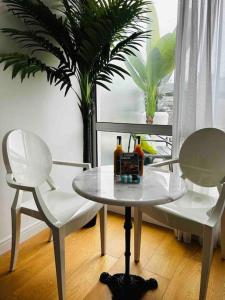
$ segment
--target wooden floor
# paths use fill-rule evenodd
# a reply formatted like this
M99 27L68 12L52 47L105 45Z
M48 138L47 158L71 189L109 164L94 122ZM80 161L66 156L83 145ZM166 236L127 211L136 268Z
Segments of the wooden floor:
M143 224L141 259L140 264L134 265L132 257L132 272L146 277L154 277L158 280L159 288L155 291L150 291L145 295L144 300L154 299L175 300L185 300L198 299L201 261L201 248L196 244L186 245L176 241L173 232L165 229L147 224ZM107 300L112 298L106 286L98 282L99 275L103 271L109 271L110 273L123 272L124 268L124 241L123 218L116 215L109 215L108 222L108 244L106 256L100 258L99 226L89 229L84 229L69 236L66 240L66 286L67 300ZM57 300L56 278L52 243L47 243L48 231L44 231L21 245L16 272L8 273L10 254L7 253L0 257L0 300ZM225 261L221 261L219 248L215 250L210 276L207 300L219 300L225 299Z

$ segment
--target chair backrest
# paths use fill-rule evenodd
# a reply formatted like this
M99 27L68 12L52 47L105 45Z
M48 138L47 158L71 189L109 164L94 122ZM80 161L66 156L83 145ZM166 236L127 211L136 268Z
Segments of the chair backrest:
M224 180L225 174L225 132L221 130L214 128L205 128L195 132L188 137L183 144L180 151L179 157L180 167L183 174L183 177L188 179L192 182L198 185L206 187L210 187L217 186Z
M19 183L24 185L28 185L37 186L47 180L52 167L52 159L50 151L45 143L41 138L34 134L30 132L19 129L10 131L6 134L3 140L3 155L6 168L8 173L12 173L15 180Z

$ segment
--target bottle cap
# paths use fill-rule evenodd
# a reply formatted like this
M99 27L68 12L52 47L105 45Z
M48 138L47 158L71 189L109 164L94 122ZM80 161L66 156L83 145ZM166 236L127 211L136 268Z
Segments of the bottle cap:
M121 145L121 136L117 136L117 144Z

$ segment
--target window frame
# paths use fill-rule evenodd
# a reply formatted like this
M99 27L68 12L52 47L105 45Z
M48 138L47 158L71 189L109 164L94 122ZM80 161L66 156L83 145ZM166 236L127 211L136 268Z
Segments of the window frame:
M98 132L106 132L125 133L142 134L146 134L166 136L172 136L172 125L159 125L155 124L155 125L146 124L128 123L105 122L98 122L97 119L97 109L95 109L92 118L92 156L93 160L92 163L93 167L95 167L99 166L98 155ZM97 95L95 92L95 98L94 100L95 104L95 108L97 108Z

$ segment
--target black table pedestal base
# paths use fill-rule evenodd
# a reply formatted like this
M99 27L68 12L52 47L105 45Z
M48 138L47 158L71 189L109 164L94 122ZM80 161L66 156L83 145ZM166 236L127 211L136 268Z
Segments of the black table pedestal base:
M112 299L115 300L137 300L141 299L144 294L149 290L153 290L157 288L158 284L156 280L151 278L148 280L146 280L139 276L133 275L129 275L128 277L124 274L116 274L111 276L109 273L103 272L100 277L100 281L108 286L112 293Z
M124 225L125 233L125 273L116 274L111 276L109 273L103 272L100 277L100 281L108 286L111 291L113 300L140 300L145 293L149 290L153 290L157 288L158 284L156 280L151 278L148 280L143 279L142 277L130 274L130 258L131 254L130 249L130 239L132 226L131 215L131 207L125 207L125 221Z

